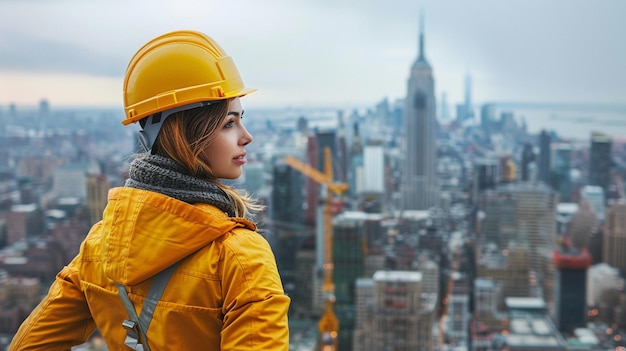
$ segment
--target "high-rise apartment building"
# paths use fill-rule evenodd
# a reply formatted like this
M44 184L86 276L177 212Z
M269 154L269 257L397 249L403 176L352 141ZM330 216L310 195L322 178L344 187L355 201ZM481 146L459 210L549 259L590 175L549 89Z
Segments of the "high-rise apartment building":
M523 244L514 242L509 246L507 258L507 263L505 267L504 292L504 297L529 297L533 296L533 293L530 280L530 261L528 249L528 246Z
M304 218L303 197L304 176L298 171L291 167L281 160L276 160L275 164L272 171L273 183L271 197L271 203L270 216L273 221L295 224L301 224Z
M572 334L575 328L584 327L586 320L586 290L587 270L591 264L591 258L586 250L565 246L561 246L554 250L554 262L556 267L555 292L555 322L557 327L560 331Z
M57 158L38 156L31 157L27 157L20 159L18 165L19 173L21 177L29 177L35 186L39 186L48 182L52 179L55 170L62 162L62 160Z
M487 278L476 278L474 281L474 287L473 291L474 299L474 312L473 316L474 320L479 321L482 325L486 326L488 330L498 331L502 326L501 321L498 317L499 313L498 311L499 301L501 298L501 284L496 283L493 279ZM472 345L475 345L475 341L472 339ZM491 345L483 345L487 347Z
M560 143L553 146L552 165L552 174L551 185L559 194L560 202L566 202L571 201L572 195L572 182L570 174L571 168L571 154L572 148L570 144Z
M269 216L271 220L266 221L270 226L267 238L275 254L277 265L281 273L281 277L286 293L293 294L294 285L297 290L298 271L296 271L297 263L296 257L304 241L313 239L313 230L303 225L304 213L304 194L303 190L304 182L304 176L300 172L286 164L281 157L276 157L272 169L273 185L271 189ZM312 272L308 272L306 278L310 281Z
M102 215L105 207L108 201L108 192L111 186L108 178L102 175L93 174L87 176L87 197L86 201L90 224L94 224L102 219Z
M262 192L266 186L266 174L265 167L264 163L259 162L255 162L247 165L243 169L243 178L244 184L246 191L256 198L260 198Z
M20 241L25 241L29 238L37 237L44 233L44 220L43 211L35 204L27 204L25 205L13 205L8 213L6 218L7 232L7 244L10 245Z
M612 140L610 136L599 132L593 132L591 135L591 142L589 160L590 158L589 173L589 185L601 186L605 194L606 194L611 183L612 151Z
M347 142L346 137L346 129L344 120L343 111L339 111L337 116L338 122L338 126L336 136L336 153L332 154L335 159L334 163L336 164L336 171L335 180L342 182L347 182L348 178L349 154Z
M384 151L382 141L368 141L364 147L363 158L363 186L362 190L367 193L375 193L380 194L385 192L385 170Z
M487 193L484 207L485 217L480 236L482 240L495 241L500 249L506 249L511 255L513 248L518 249L520 256L515 258L527 260L529 273L537 282L537 288L542 289L542 294L545 301L550 304L553 298L552 289L554 269L552 263L552 253L556 240L556 207L558 195L543 183L524 183L510 183L499 186L495 191ZM526 282L526 288L531 287ZM513 259L509 256L509 262ZM512 288L508 286L504 290Z
M374 288L375 287L374 280L370 278L358 278L355 283L355 322L353 336L353 350L366 350L372 342L373 338L371 331L371 323L365 318L370 315L375 301Z
M603 300L606 293L610 291L620 291L624 286L625 281L620 275L619 269L611 266L605 263L600 263L590 267L587 272L587 281L586 304L589 306L598 306Z
M588 248L589 240L593 233L598 230L598 220L596 215L591 208L591 204L584 199L569 219L567 223L565 232L569 237L574 248Z
M468 344L468 327L470 319L469 304L469 295L470 293L468 277L460 274L456 274L452 276L452 291L448 294L449 298L447 312L447 317L446 335L458 344Z
M14 171L7 167L0 167L0 210L4 210L15 204L19 204L20 198L19 186L15 176Z
M316 290L315 281L316 283L318 273L315 267L315 251L311 248L307 249L301 249L296 252L295 265L295 294L292 298L291 310L297 315L303 314L306 315L315 315L319 316L321 313L321 304L315 305L316 301L314 295Z
M348 172L349 178L349 192L354 195L355 195L361 192L363 188L363 182L364 172L363 168L364 164L363 146L363 142L360 135L358 122L354 122L353 127L352 140L350 152L350 168Z
M357 283L357 309L355 336L355 349L367 351L390 350L420 350L425 351L435 349L433 333L433 323L435 323L435 308L437 298L435 294L423 293L421 285L422 273L413 271L377 271L371 279L359 279Z
M419 35L419 50L418 57L412 66L410 76L408 80L404 119L404 140L405 162L402 193L403 199L403 208L407 210L424 210L437 205L439 194L436 178L436 102L434 88L434 80L431 67L424 55L424 36L422 28Z
M606 209L605 202L605 190L600 186L596 186L589 185L583 186L580 190L580 195L581 201L587 201L590 205L592 210L595 214L600 224L604 223Z
M100 174L99 166L94 162L75 162L62 165L55 170L53 178L53 191L57 198L67 197L78 198L84 201L87 196L87 176L91 174Z
M366 212L344 212L335 218L333 224L333 274L335 289L335 311L340 326L338 338L338 348L348 350L352 349L352 339L355 321L355 283L357 279L362 277L364 271L365 227Z
M535 172L536 170L532 168L535 164L535 156L532 145L529 143L525 143L523 149L521 159L521 181L528 181L533 180L536 176Z
M0 323L0 334L7 335L13 335L26 317L25 313L32 310L41 300L41 290L42 286L40 279L32 277L11 277L5 270L0 270L0 319L3 323Z
M604 225L603 252L602 256L605 262L611 266L619 269L623 277L626 275L626 204L615 204L608 209L606 217L606 221Z
M539 180L546 184L550 184L551 158L551 148L552 138L550 134L546 131L542 130L539 136L539 147L538 168L538 172Z
M499 181L500 169L498 160L493 159L483 159L475 160L472 172L472 178L473 182L472 187L472 200L474 203L478 203L480 194L487 189L494 189Z

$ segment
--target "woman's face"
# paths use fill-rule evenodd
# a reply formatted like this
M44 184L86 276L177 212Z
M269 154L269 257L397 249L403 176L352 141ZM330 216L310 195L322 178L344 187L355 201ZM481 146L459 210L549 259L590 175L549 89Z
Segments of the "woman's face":
M228 114L219 127L214 139L210 143L205 151L206 159L213 172L213 177L225 179L235 179L241 176L242 172L242 167L246 162L245 154L246 156L245 146L252 142L253 138L251 134L247 131L242 122L244 112L238 97L229 102Z

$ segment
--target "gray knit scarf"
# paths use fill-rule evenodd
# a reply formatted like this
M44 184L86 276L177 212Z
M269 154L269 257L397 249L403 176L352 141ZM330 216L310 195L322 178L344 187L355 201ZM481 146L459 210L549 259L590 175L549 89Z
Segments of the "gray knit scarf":
M208 181L197 178L190 175L176 162L172 159L156 155L146 155L148 156L135 158L130 164L129 177L125 184L129 187L156 192L191 204L196 203L204 203L213 205L225 212L230 216L235 216L234 208L232 203L224 191L214 184Z

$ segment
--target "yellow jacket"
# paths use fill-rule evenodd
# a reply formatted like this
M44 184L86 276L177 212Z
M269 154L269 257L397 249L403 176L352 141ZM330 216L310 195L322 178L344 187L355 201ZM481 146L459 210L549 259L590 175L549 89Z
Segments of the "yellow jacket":
M254 224L243 218L230 218L214 206L202 204L191 205L157 193L130 188L114 188L109 191L109 201L101 221L93 226L83 243L79 254L59 273L48 294L22 325L8 350L70 350L71 346L84 343L96 327L102 334L110 350L130 350L123 344L127 333L121 324L128 316L117 293L115 281L125 285L138 313L151 284L151 277L178 261L182 261L170 279L156 308L147 335L150 350L288 350L287 313L290 301L284 293L273 255L267 241L256 232Z

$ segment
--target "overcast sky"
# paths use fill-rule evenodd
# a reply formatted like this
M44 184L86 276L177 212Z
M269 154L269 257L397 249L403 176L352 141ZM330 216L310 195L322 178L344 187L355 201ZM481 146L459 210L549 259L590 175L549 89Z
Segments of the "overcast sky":
M417 1L395 0L376 1L360 0L204 0L163 1L157 0L0 0L0 104L36 105L43 97L53 106L82 105L121 107L123 75L128 61L137 49L150 39L171 30L192 29L201 31L216 39L235 61L246 84L260 90L246 98L246 103L261 107L332 105L371 106L384 98L392 100L404 97L410 68L417 56L420 10L424 14L425 54L433 69L438 100L445 91L450 104L462 102L465 75L472 75L474 103L497 101L626 103L626 0L429 0Z

